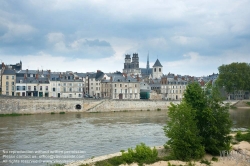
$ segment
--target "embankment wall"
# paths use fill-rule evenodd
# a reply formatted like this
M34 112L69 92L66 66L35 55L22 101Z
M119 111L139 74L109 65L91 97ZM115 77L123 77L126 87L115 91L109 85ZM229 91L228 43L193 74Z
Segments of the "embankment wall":
M154 100L156 101L148 100L108 100L82 99L48 98L23 97L12 97L0 96L0 114L4 114L19 113L23 114L28 113L34 114L39 113L47 113L56 112L54 113L63 112L106 112L115 111L136 110L156 110L157 108L162 109L166 109L170 105L169 101ZM173 101L173 103L180 103L177 101ZM75 107L80 105L80 109Z

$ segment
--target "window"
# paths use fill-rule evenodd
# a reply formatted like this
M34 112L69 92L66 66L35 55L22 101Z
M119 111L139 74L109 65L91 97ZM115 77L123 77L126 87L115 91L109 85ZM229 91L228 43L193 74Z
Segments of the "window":
M53 89L51 90L55 92L55 88L51 88Z
M69 88L69 91L72 92L72 88Z
M120 87L122 87L122 84L120 84Z
M34 86L34 91L36 91L36 86Z
M64 86L63 91L66 92L66 88Z
M12 80L14 80L14 76L12 76Z
M31 86L28 86L28 90L30 91L31 90Z
M159 68L159 72L161 72L161 68Z
M117 92L115 88L115 94Z
M98 90L98 87L96 87L96 90Z
M90 84L93 85L93 83Z
M62 84L65 86L66 86L66 83Z
M81 94L79 94L78 96L80 99L81 95Z
M116 83L115 86L116 88Z
M68 84L71 86L72 86L72 83Z
M10 85L9 84L9 82L6 82L6 86Z
M95 84L98 85L98 83Z
M6 79L9 79L9 76L6 76Z
M7 87L6 85L6 91L10 90L9 89L8 85Z
M136 83L135 86L136 87L137 87Z
M17 86L17 91L21 90L20 86Z
M27 88L24 86L22 86L22 90L25 90Z
M60 86L60 83L58 83L58 86Z
M40 86L40 91L42 91L42 86Z
M13 87L12 85L12 91L16 90L15 89L14 85Z
M70 99L72 96L72 94L69 94Z
M82 90L82 88L79 88L79 92L83 91Z

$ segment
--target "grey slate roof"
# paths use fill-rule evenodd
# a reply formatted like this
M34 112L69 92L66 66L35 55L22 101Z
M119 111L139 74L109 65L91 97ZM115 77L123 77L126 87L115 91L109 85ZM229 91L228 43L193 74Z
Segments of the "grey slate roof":
M25 79L23 78L25 77L16 77L16 83L20 83L21 79L22 81L22 83L36 83L43 84L41 83L49 84L49 79L47 78L39 78L37 79L33 77L29 77Z
M5 69L3 73L3 75L16 75L16 71L15 70L11 70Z
M158 59L157 59L154 65L152 66L155 67L163 67Z

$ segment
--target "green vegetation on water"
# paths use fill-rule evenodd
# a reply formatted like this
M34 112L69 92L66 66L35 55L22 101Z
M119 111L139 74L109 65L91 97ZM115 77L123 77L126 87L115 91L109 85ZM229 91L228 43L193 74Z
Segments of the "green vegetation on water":
M26 115L33 115L31 114L27 114L29 113L24 114L16 113L12 113L10 114L0 114L0 117L12 117Z

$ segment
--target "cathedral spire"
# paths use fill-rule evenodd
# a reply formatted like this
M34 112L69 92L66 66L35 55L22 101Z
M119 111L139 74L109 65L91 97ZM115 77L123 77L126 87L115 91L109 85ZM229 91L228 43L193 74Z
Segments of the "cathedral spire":
M147 64L146 68L147 70L147 74L149 74L149 54L148 52L147 60Z

